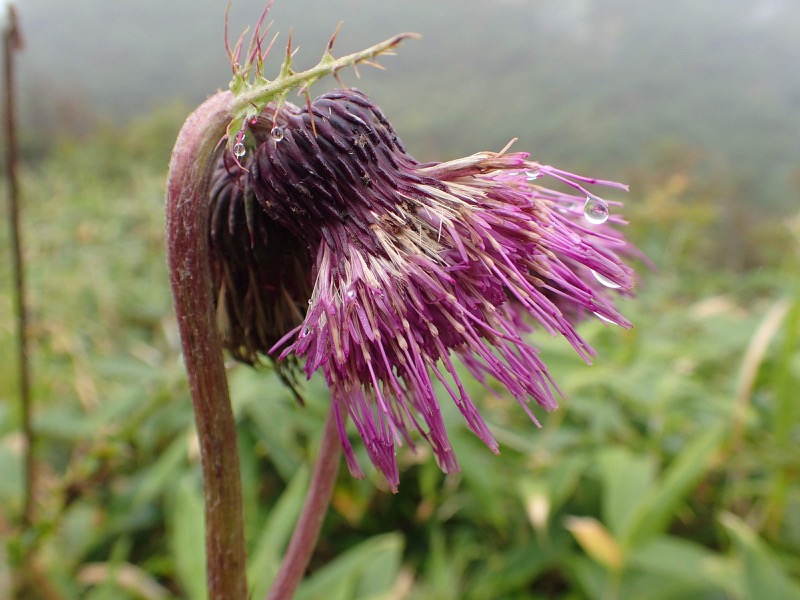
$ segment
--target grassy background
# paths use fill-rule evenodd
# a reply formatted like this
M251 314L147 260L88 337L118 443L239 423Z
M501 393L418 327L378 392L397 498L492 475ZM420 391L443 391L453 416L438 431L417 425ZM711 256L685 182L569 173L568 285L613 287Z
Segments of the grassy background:
M588 368L562 342L537 335L547 362L569 399L536 430L517 406L486 397L481 403L504 452L496 458L468 433L452 405L444 409L464 472L458 476L442 477L428 454L401 451L401 494L388 494L373 471L363 483L342 473L311 576L300 598L787 598L800 591L800 505L797 392L800 382L797 218L775 223L753 255L763 257L756 268L714 260L728 243L715 234L716 216L688 167L672 165L664 172L652 172L639 199L631 203L631 235L652 254L657 270L643 270L639 298L625 302L625 312L637 326L631 332L588 322L582 332L600 351L596 364ZM116 129L102 129L81 141L64 141L24 173L25 239L31 297L35 415L40 482L35 531L15 529L22 487L9 283L1 288L0 398L0 526L7 539L6 575L23 547L34 544L47 577L63 598L202 598L201 491L191 412L170 305L163 247L163 168L178 121L174 110ZM254 598L264 594L301 499L328 398L324 386L316 379L308 384L309 407L300 409L270 373L231 366L230 379L240 429ZM6 261L0 267L3 282L11 282Z
M760 191L735 162L709 161L706 147L664 132L641 146L620 133L612 141L642 152L632 161L610 151L570 161L566 150L557 165L608 164L593 174L630 181L634 192L627 201L630 235L656 263L655 270L642 269L638 298L624 302L624 312L637 326L628 332L593 321L581 329L600 354L589 368L563 343L538 334L534 338L568 399L536 429L512 400L500 401L471 386L503 450L496 458L466 430L455 408L442 406L464 472L445 478L424 448L416 455L401 449L401 493L391 496L371 468L365 482L340 476L322 540L298 599L668 599L779 599L800 597L800 410L797 403L800 386L800 217L790 195L778 215L763 214ZM23 176L25 249L29 269L39 482L36 527L20 531L22 473L9 266L4 249L0 269L0 418L0 597L10 597L11 576L22 552L34 547L46 598L203 598L202 509L197 446L169 294L164 255L163 190L167 156L188 107L179 103L136 118L97 122L47 143L28 138ZM316 379L307 384L308 407L299 408L271 374L231 365L230 378L240 435L253 598L264 597L302 499L327 403L325 386ZM432 150L415 118L425 104L406 98L389 112L407 120L406 144ZM568 127L567 111L550 124L578 141L588 130ZM464 152L499 145L440 137ZM447 94L451 101L470 105L469 94ZM556 163L543 141L538 157ZM0 247L8 248L8 231L2 228ZM463 132L463 120L447 125ZM484 122L495 117L480 107Z

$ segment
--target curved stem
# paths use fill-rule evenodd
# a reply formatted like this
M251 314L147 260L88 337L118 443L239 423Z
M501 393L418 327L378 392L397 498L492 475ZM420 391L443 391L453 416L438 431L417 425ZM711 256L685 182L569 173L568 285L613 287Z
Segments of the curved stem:
M341 453L341 445L338 435L335 412L339 408L332 402L326 421L310 486L303 509L275 580L266 600L287 600L291 599L304 574L314 550L331 498L339 466Z
M171 158L166 205L168 261L173 297L194 411L200 447L205 501L208 600L244 600L248 597L246 580L243 506L234 416L230 401L219 332L216 325L208 251L208 175L215 146L224 135L230 118L231 94L226 92L211 97L188 118L179 135Z

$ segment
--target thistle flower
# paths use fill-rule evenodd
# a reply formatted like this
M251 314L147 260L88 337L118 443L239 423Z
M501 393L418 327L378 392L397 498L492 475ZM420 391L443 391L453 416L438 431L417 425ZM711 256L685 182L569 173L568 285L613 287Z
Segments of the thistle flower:
M244 362L274 361L283 379L293 388L296 377L322 371L333 395L306 501L268 598L291 598L309 562L335 482L342 447L351 473L363 476L344 427L352 419L372 460L396 491L399 481L394 451L396 443L414 444L414 429L430 444L443 471L458 470L433 389L438 380L463 414L469 427L496 453L499 447L462 384L455 358L488 388L494 380L506 387L532 417L531 402L551 410L559 393L526 335L536 328L564 336L587 361L593 352L574 330L577 322L589 313L624 326L629 325L613 306L612 295L631 290L631 271L619 258L633 251L614 227L622 223L616 215L608 219L608 204L584 188L590 185L625 186L576 176L532 161L524 153L485 152L450 162L421 164L406 152L388 121L370 100L356 90L336 90L312 102L308 90L319 80L347 68L373 64L415 34L401 33L357 53L333 57L334 33L317 65L299 73L292 68L291 37L278 75L271 80L263 73L264 59L274 41L265 46L264 12L245 51L242 37L229 52L233 74L229 92L217 92L194 111L181 129L171 158L166 201L168 266L175 308L198 433L204 484L208 596L214 599L246 597L245 540L236 428L222 358L223 345ZM546 177L571 187L570 193L543 188L536 182ZM293 89L306 97L303 110L286 101Z
M236 358L251 364L270 358L290 384L301 369L308 378L320 370L329 385L347 465L354 476L364 477L344 428L348 417L352 420L372 461L396 491L399 480L394 448L401 443L414 447L414 429L430 445L443 472L455 472L459 467L444 425L434 387L437 380L459 408L471 430L496 454L499 446L466 390L456 366L457 360L489 390L492 380L501 383L535 422L531 401L548 411L554 409L559 391L527 334L536 329L563 336L587 362L594 352L576 331L576 323L589 314L628 328L630 324L613 306L614 296L630 292L633 272L620 258L632 251L616 227L624 223L589 186L626 187L619 184L577 176L530 160L521 152L483 152L449 162L421 164L407 153L389 121L372 101L356 89L340 89L324 94L300 109L287 102L271 104L246 121L232 150L220 149L211 185L210 258L216 294L217 319L223 342ZM567 193L539 185L547 179L558 183Z

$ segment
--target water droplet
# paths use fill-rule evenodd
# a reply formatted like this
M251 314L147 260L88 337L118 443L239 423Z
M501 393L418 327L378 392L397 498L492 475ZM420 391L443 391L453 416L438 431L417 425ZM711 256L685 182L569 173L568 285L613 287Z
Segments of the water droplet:
M232 151L234 155L238 158L243 157L246 153L246 149L244 144L240 140L234 144Z
M309 306L313 305L313 300L311 299L308 300L308 304Z
M597 317L603 321L613 325L617 325L618 324L614 321L604 316L598 312L595 311L594 313Z
M609 218L609 209L608 205L604 200L597 198L587 197L584 207L584 215L587 221L593 224L602 224Z
M352 289L349 289L346 294L348 299L354 299L356 296L356 291Z
M301 337L303 338L307 337L310 333L310 330L308 326L306 326L302 329L301 333Z
M622 287L612 280L597 272L592 269L592 273L596 280L604 286L612 289L616 289Z
M544 175L538 170L530 170L525 172L528 181L533 181L542 177Z
M271 135L272 139L276 142L281 142L284 138L284 129L279 126L274 126L271 131Z

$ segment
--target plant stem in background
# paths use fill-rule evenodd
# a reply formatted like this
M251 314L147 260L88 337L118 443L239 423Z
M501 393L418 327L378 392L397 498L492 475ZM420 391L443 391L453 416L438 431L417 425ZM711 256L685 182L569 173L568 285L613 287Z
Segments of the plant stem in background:
M310 486L304 507L294 531L277 576L268 595L266 600L288 600L292 597L304 574L317 543L318 537L331 499L340 461L341 449L336 422L336 405L332 404L326 421Z
M208 175L215 146L224 135L230 119L231 93L217 93L199 107L187 120L178 136L171 160L167 191L167 233L168 261L174 304L181 336L183 353L194 410L200 449L203 477L206 527L206 552L208 600L245 600L247 596L242 492L236 431L223 360L223 350L215 319L208 251Z
M21 518L23 527L28 527L33 524L35 507L34 496L35 490L34 433L31 420L31 381L29 360L27 306L25 287L25 277L20 220L18 165L18 156L15 120L14 53L22 48L22 40L14 5L9 3L7 19L3 33L4 53L6 159L6 175L8 183L9 207L9 221L11 236L14 285L18 349L18 366L20 393L20 412L21 428L24 441L24 467L25 477L23 503Z

